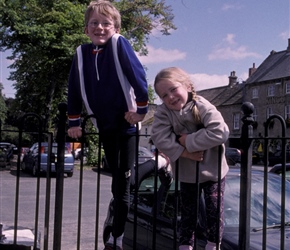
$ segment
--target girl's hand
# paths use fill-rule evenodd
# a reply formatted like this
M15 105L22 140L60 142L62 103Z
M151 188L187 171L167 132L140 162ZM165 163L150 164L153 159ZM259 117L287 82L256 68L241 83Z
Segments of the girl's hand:
M139 114L135 112L133 112L129 111L125 113L125 117L124 117L128 123L129 122L132 126L133 125L143 120L146 114Z
M185 149L182 154L181 157L187 158L195 161L203 161L204 153L204 151L199 151L190 153Z
M178 139L179 143L184 147L187 147L185 146L185 142L186 140L187 134L181 134L179 138Z
M78 126L74 127L72 127L68 129L68 133L69 137L76 139L80 138L82 135L82 128Z

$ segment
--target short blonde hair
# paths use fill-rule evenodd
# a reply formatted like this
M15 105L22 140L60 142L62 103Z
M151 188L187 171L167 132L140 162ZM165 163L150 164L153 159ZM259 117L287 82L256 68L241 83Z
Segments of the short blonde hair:
M94 11L107 17L110 17L114 22L114 27L117 29L121 29L121 17L120 13L113 5L110 1L104 0L100 0L96 1L92 1L87 8L86 12L85 13L85 26L87 26L91 15Z

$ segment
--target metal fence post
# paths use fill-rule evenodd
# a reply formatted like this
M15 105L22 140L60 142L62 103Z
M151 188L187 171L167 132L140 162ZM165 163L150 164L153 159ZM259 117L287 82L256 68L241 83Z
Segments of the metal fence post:
M67 109L67 105L64 103L60 103L58 107L59 111L56 141L58 145L57 149L57 153L56 176L56 184L55 205L54 228L54 235L53 250L60 250L61 248L62 223L63 197L64 167L65 142L66 137L66 133L65 133L67 117L66 115Z
M251 204L251 179L252 157L252 153L253 129L252 125L254 121L253 116L254 108L253 104L249 102L244 102L241 108L243 112L244 116L242 118L243 125L242 126L241 140L242 150L241 160L240 175L240 204L239 227L239 250L245 250L249 249L250 237L250 226Z

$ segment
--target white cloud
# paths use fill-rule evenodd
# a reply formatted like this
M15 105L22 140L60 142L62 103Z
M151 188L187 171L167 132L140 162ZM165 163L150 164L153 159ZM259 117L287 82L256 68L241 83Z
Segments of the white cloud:
M210 75L202 73L198 73L200 74L190 74L191 78L193 81L196 92L197 91L205 89L209 89L217 87L222 86L228 85L229 80L227 75L219 75L213 74L215 75Z
M234 41L235 35L233 34L227 34L226 38L223 39L223 41L224 41L230 45L235 45L236 44L235 39Z
M280 34L279 36L284 40L287 40L290 36L290 31L285 31L281 33Z
M222 10L225 11L234 10L238 10L242 8L240 4L225 4L222 6Z
M235 40L235 35L233 34L227 34L226 38L224 38L222 43L217 45L213 51L208 55L208 59L211 60L239 60L244 59L250 57L258 58L262 57L258 53L249 51L247 47L242 45L238 45Z
M170 50L166 50L162 48L159 48L157 49L149 45L147 47L148 51L148 55L146 56L141 56L137 54L136 54L142 64L148 65L149 64L171 63L177 61L184 60L186 57L186 52L183 52L177 49Z

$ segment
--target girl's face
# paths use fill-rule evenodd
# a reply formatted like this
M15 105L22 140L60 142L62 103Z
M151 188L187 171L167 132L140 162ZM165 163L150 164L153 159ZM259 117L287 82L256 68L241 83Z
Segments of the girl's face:
M86 27L85 28L85 33L91 40L93 44L97 46L106 44L109 39L116 33L119 33L119 30L114 27L114 22L111 18L98 13L95 10L91 15L88 23Z
M168 108L172 110L179 111L184 107L187 102L188 96L188 92L190 92L190 87L188 87L181 83L177 82L170 82L172 81L166 79L162 79L155 85L155 89L157 93L163 102Z

